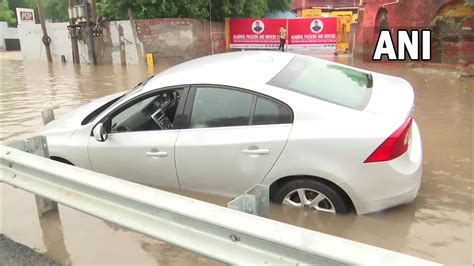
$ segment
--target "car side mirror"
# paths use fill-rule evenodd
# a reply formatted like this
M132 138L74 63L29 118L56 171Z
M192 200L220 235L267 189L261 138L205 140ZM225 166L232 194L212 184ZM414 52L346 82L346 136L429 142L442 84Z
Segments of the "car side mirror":
M93 131L93 135L96 140L100 142L103 142L107 140L108 136L108 135L103 123L100 123L96 125Z

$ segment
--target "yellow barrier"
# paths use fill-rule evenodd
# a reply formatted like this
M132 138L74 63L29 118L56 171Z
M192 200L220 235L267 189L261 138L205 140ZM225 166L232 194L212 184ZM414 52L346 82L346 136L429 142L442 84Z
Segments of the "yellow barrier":
M350 28L351 24L353 21L353 15L352 11L333 11L335 12L330 12L330 16L335 17L337 17L337 51L347 51L349 47L349 42Z
M146 55L147 61L147 65L148 67L152 67L154 66L154 62L153 55L152 53L147 53Z

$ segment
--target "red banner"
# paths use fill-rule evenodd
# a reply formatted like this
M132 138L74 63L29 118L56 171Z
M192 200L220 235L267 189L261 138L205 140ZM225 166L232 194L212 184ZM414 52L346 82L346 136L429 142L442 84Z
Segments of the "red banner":
M336 49L337 18L332 17L330 18L307 18L283 19L265 19L239 18L230 20L230 48L247 48L270 49L278 49L280 41L279 32L281 26L288 25L288 39L287 43L289 49L297 49L301 48L316 49L323 48Z
M280 42L279 35L279 31L282 26L286 25L286 19L257 19L239 18L239 19L230 19L230 48L249 48L272 49L278 48Z
M337 19L334 16L329 18L314 18L288 19L288 48L336 48Z

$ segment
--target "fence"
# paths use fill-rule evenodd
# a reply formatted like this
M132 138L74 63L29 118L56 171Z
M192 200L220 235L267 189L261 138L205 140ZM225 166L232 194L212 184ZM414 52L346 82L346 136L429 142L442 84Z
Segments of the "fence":
M40 199L39 212L55 210L53 201L119 225L226 263L237 264L297 264L301 263L333 265L340 264L370 264L377 265L391 263L399 265L434 265L434 263L417 258L282 223L148 187L61 163L26 152L48 155L45 137L37 137L27 141L15 143L13 147L1 146L0 165L1 172L0 181L50 200ZM266 196L265 191L257 190L254 194L261 199Z

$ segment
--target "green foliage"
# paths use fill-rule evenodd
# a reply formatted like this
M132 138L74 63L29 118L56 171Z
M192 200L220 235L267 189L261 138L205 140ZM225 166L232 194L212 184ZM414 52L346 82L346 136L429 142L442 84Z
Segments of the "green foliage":
M127 10L129 8L131 8L136 19L147 18L156 14L156 16L165 16L165 14L169 14L171 16L176 16L178 9L176 5L173 1L169 0L139 0L135 1L131 0L103 0L102 2L97 4L97 11L100 16L111 19L128 19Z
M474 0L465 0L465 6L469 7L474 8Z
M44 14L45 18L51 21L56 22L68 21L68 0L41 0L42 8L43 6ZM9 6L12 11L16 13L16 8L31 8L35 9L35 17L39 23L39 18L37 13L36 0L8 0Z
M69 20L68 13L68 1L66 0L44 0L40 2L42 2L44 13L45 18L50 20L54 22L64 22Z
M8 0L9 8L14 12L16 12L16 8L34 8L35 6L35 0ZM2 0L4 1L6 0Z
M289 10L289 7L292 1L290 0L268 0L267 3L268 7L270 11L285 11Z
M154 18L170 18L177 17L201 19L209 19L209 3L211 3L212 20L221 21L228 17L263 17L268 11L279 10L289 10L289 0L139 0L135 1L131 0L102 0L98 5L98 14L103 17L110 19L128 19L127 9L131 8L135 17L139 19Z
M9 6L8 1L5 0L1 0L0 5L0 21L5 21L9 24L15 24L16 22L16 17L14 12L9 9Z

